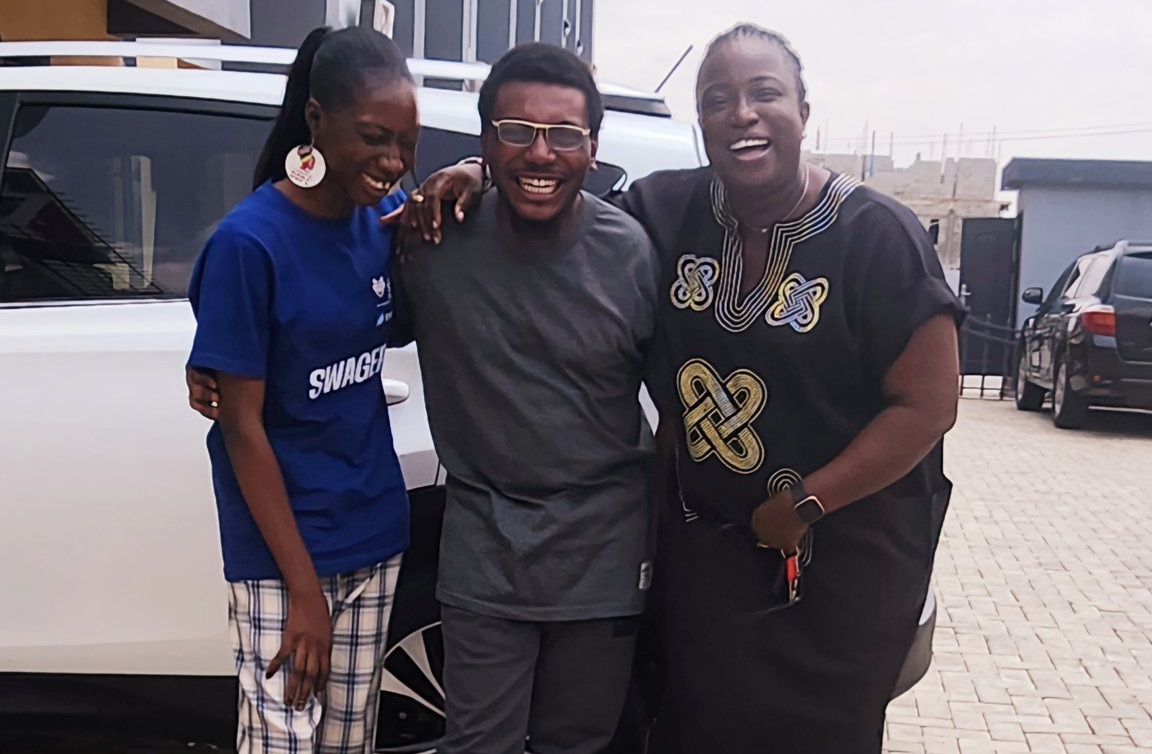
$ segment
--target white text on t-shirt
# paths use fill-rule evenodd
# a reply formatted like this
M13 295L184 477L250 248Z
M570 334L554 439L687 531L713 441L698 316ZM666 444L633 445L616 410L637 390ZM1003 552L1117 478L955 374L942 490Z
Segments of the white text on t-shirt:
M359 384L371 379L382 371L383 362L386 346L381 346L375 349L363 353L356 357L351 357L311 372L309 398L314 400L324 394L337 391L353 384Z

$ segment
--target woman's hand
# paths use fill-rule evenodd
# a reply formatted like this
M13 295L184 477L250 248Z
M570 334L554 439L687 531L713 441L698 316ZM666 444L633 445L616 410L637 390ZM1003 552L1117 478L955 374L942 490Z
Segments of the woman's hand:
M218 385L214 376L206 372L188 368L186 368L186 383L189 393L189 406L209 420L216 421L219 417L219 402L220 398Z
M777 549L789 555L796 553L801 541L808 529L795 512L790 490L784 490L764 502L753 512L751 526L759 544Z
M267 678L272 678L288 660L292 657L292 673L286 686L285 704L303 711L311 694L323 694L329 674L332 639L332 628L328 604L323 594L318 589L299 594L289 593L288 615L279 651L269 664L266 673Z
M418 237L427 243L439 244L442 238L443 221L442 212L444 202L455 201L453 214L457 222L463 222L466 212L478 202L483 188L483 169L477 163L446 167L430 176L418 190L409 195L402 212L395 212L381 218L381 224L397 226L402 232L401 246L404 238Z

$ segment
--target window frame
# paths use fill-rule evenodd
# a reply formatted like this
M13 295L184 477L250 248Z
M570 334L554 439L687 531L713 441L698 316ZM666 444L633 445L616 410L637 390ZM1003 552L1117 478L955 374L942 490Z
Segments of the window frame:
M212 100L164 95L75 91L32 91L0 92L0 196L3 196L6 168L10 155L16 121L22 107L86 107L106 109L135 110L216 116L238 117L266 121L270 129L279 111L279 106L226 100ZM0 302L0 310L55 308L64 307L172 303L187 302L187 296L170 297L100 298L85 298Z

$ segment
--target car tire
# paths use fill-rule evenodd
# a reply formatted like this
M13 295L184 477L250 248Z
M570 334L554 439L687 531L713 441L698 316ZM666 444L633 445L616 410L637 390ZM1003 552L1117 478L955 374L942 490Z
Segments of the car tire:
M1015 396L1015 404L1018 410L1025 411L1037 411L1041 409L1046 393L1044 389L1030 382L1026 376L1026 354L1021 347L1014 392Z
M1058 428L1065 429L1074 429L1082 427L1086 420L1088 412L1088 401L1072 389L1070 384L1067 363L1062 361L1057 374L1053 391L1053 421Z
M440 607L435 595L445 495L443 486L410 491L411 509L411 542L402 562L388 628L388 637L378 710L378 720L375 751L384 754L422 754L435 750L445 731L444 697L442 676L444 652L440 627Z

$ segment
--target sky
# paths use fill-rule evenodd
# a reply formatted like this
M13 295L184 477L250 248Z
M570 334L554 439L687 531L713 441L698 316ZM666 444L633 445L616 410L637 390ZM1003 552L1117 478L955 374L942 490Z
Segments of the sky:
M794 0L785 4L761 0L596 0L593 56L601 79L652 91L690 44L695 48L662 90L676 118L695 119L694 84L700 57L711 37L738 22L750 21L784 33L802 58L812 111L806 146L828 152L867 152L875 130L877 155L893 149L897 165L907 165L920 153L924 159L939 159L947 136L947 156L997 157L1004 165L1012 156L1152 160L1152 0Z

